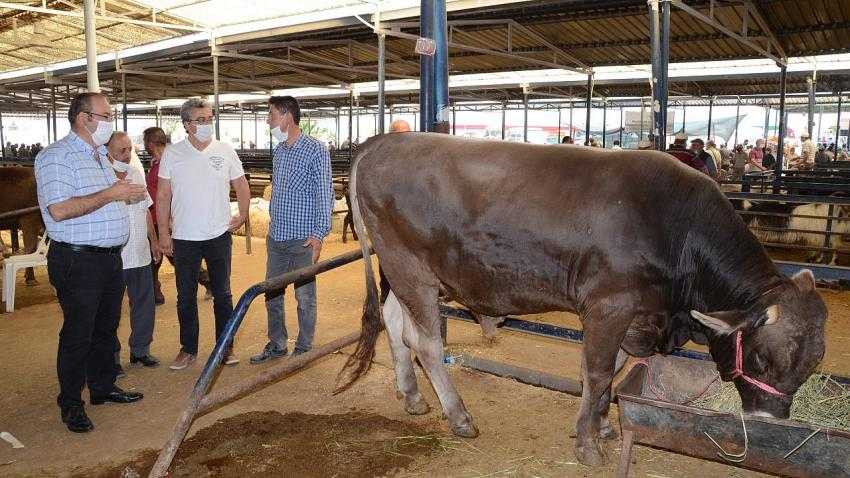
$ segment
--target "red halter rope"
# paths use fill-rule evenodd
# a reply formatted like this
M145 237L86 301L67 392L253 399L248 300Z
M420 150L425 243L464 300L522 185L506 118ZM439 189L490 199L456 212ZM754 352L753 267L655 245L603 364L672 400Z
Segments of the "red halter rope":
M732 373L732 380L739 377L756 387L770 394L782 397L784 397L786 394L767 384L744 374L743 367L742 333L742 332L738 331L736 334L736 346L735 367Z

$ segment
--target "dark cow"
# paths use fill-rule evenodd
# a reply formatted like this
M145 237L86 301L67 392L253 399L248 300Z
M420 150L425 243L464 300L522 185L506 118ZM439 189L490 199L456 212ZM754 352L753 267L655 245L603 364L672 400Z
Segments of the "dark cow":
M577 424L576 458L592 466L605 462L599 439L617 436L607 419L613 377L627 355L642 357L669 352L691 338L708 345L723 379L735 381L746 412L787 418L794 393L813 371L824 354L824 328L827 312L808 270L788 279L779 272L712 180L661 152L607 151L577 146L543 146L459 138L439 134L407 133L374 137L361 146L351 174L352 206L364 253L370 237L392 289L382 312L370 262L366 260L367 292L360 342L339 377L342 391L369 369L383 319L393 354L398 393L410 414L426 413L429 407L418 390L410 353L411 347L427 372L454 434L470 438L479 433L442 364L443 353L437 298L441 283L451 296L478 313L489 316L565 311L578 313L584 326L583 393ZM735 367L736 351L742 356L742 368Z
M26 167L1 167L0 172L0 213L38 206L35 176L32 168ZM23 233L25 253L34 253L38 245L38 239L44 228L40 212L35 212L14 218L0 221L0 229L10 229L17 226ZM32 268L27 268L25 276L27 285L33 285L37 283Z

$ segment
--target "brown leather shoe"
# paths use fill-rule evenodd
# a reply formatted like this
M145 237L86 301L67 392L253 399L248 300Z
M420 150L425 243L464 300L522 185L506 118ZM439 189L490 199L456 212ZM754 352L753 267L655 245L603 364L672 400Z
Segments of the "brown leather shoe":
M188 367L194 363L196 359L196 356L182 351L178 353L178 354L174 361L169 367L172 370L182 370Z

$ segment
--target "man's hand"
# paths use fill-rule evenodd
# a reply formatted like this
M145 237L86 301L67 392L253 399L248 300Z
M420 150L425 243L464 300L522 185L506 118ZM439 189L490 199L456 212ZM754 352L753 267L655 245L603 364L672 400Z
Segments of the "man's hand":
M303 245L303 247L312 247L313 254L312 255L312 262L314 263L318 262L321 253L322 245L322 241L311 236L307 240Z
M162 253L161 248L159 242L154 240L150 240L150 245L151 253L154 263L159 263L162 259Z
M137 202L145 199L145 194L147 190L145 186L135 184L123 179L115 182L109 189L110 196L116 201L120 201Z
M245 221L245 218L240 215L232 216L231 219L228 230L233 233L240 228Z
M161 230L159 238L159 249L160 253L173 258L173 242L169 232L165 232L164 234Z

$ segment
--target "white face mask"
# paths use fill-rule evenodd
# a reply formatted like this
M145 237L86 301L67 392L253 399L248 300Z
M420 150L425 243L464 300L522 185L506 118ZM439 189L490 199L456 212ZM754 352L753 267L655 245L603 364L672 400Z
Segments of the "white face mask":
M196 124L196 131L194 136L198 141L205 142L211 139L213 135L213 124Z
M90 132L93 141L95 145L99 146L103 145L107 143L111 137L113 132L113 123L109 121L98 121L96 129L94 132Z
M279 142L283 142L287 141L288 137L288 131L282 131L280 127L281 126L275 126L271 131L272 136Z
M111 163L112 163L112 167L115 171L120 173L124 173L128 172L130 168L129 163L126 163L113 159Z

